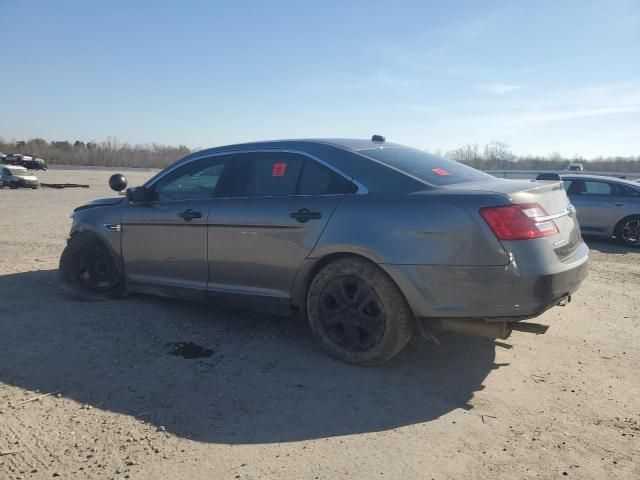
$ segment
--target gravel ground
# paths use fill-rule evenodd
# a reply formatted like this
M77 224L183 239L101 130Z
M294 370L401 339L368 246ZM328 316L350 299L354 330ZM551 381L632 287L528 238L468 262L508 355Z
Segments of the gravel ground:
M55 270L65 242L72 208L92 198L109 196L106 170L50 171L39 174L42 181L88 183L89 189L0 190L0 478L189 478L241 479L437 478L578 478L583 479L640 478L640 311L639 307L640 254L609 243L591 242L590 276L569 306L548 311L539 320L552 326L546 335L536 336L516 332L504 343L455 335L442 337L439 346L417 339L398 357L381 368L357 368L330 360L318 349L305 324L286 318L233 311L144 296L96 303L71 301L61 293ZM172 342L191 342L214 351L208 358L186 359L169 353ZM126 172L131 184L140 184L152 172Z

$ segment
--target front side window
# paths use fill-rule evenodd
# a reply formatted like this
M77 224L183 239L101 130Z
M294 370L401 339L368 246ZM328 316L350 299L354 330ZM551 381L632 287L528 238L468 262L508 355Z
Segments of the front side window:
M153 199L159 201L173 201L212 198L221 185L221 180L228 167L229 157L212 157L204 159L196 160L176 169L158 180L153 187Z
M640 191L637 191L625 185L600 181L575 180L565 180L564 182L565 190L569 196L582 195L607 196L640 196Z

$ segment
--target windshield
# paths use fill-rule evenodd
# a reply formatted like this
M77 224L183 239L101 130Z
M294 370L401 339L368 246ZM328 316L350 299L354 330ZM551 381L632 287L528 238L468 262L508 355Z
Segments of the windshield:
M466 165L447 159L439 157L417 149L391 147L365 150L358 152L400 170L432 185L439 186L476 181L493 178L489 175Z
M10 175L17 176L27 176L31 174L26 170L14 169L9 169L8 168Z

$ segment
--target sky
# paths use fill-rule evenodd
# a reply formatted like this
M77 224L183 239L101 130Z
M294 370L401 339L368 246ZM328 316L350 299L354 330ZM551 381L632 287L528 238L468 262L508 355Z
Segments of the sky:
M640 0L576 1L334 1L111 1L107 2L0 0L0 136L6 140L40 137L49 140L103 140L110 136L132 144L155 143L198 148L265 139L323 137L369 137L376 132L393 141L443 153L468 143L504 142L517 154L583 156L640 155Z

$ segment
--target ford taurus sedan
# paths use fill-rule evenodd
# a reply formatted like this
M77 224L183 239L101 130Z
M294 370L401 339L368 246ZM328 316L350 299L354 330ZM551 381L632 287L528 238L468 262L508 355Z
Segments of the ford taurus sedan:
M624 244L630 247L640 247L640 184L620 178L579 174L581 175L562 175L562 179L571 202L576 208L582 231L585 235L596 236L608 238L614 237Z
M363 366L383 363L401 351L416 330L430 337L438 329L505 339L513 329L539 333L547 327L520 321L537 316L554 305L565 303L586 277L588 251L561 182L498 179L461 164L375 137L370 140L331 139L262 142L215 148L194 153L161 171L140 187L127 189L125 197L97 200L74 210L69 242L60 259L60 273L63 286L73 297L97 299L122 296L128 293L146 293L289 314L308 319L314 335L327 353L341 360ZM124 190L127 180L119 174L109 180L114 190Z

